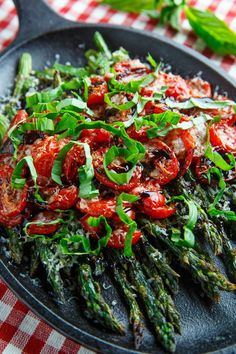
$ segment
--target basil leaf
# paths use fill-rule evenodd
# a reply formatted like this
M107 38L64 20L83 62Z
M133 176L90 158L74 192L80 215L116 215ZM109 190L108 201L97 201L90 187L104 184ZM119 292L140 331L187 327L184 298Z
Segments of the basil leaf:
M4 136L7 131L9 125L9 121L7 117L1 114L0 115L0 144L2 144L2 141Z
M183 240L180 236L178 240L175 233L172 240L172 241L177 242L178 245L188 247L194 247L195 243L195 238L193 232L193 228L194 230L197 221L198 215L197 205L196 205L194 201L183 195L182 195L171 198L172 201L183 201L188 207L189 212L188 216L188 220L186 224L183 227L184 234Z
M122 11L130 12L135 13L139 13L144 11L145 10L154 10L156 7L156 1L150 0L132 1L134 0L101 0L101 3L108 5L109 5L115 9Z
M128 216L123 207L123 202L126 201L132 203L138 200L139 198L137 196L125 193L121 193L117 199L116 212L119 217L121 221L129 226L129 229L127 233L125 238L124 249L124 255L130 257L128 256L132 256L132 237L137 228L137 223Z
M115 146L112 146L107 152L104 157L103 167L108 178L115 183L120 184L118 185L128 184L131 179L134 171L136 167L136 165L132 163L132 167L128 172L122 173L113 172L113 171L108 169L107 166L118 157L123 157L127 162L130 155L130 151L126 149L122 148L119 148Z
M224 171L228 171L235 167L235 163L227 163L224 159L218 152L213 150L212 146L209 144L207 144L207 147L205 152L205 156L210 160L219 168Z
M191 98L187 100L179 102L173 100L169 98L166 98L165 102L168 107L173 109L174 108L181 109L181 110L194 108L195 107L203 109L218 109L236 105L235 101L227 100L221 101L217 100L213 100L209 98Z
M111 91L122 92L122 91L126 92L130 92L134 93L139 91L140 89L141 88L146 86L151 83L154 79L154 78L153 74L148 74L143 78L139 80L133 80L127 83L124 83L120 82L114 78L112 78L109 82L109 87Z
M61 178L63 162L66 156L69 151L74 145L78 145L83 147L84 149L86 160L86 164L78 168L79 180L79 198L91 198L96 197L99 193L97 189L96 191L92 182L94 175L94 171L92 161L92 157L90 152L90 148L88 144L75 141L71 141L62 148L58 154L57 158L54 161L51 176L53 181L60 185L63 185Z
M64 65L59 63L55 63L53 66L53 68L63 74L69 75L70 76L74 76L80 78L82 78L88 75L88 73L86 69L82 67L74 67L71 65Z
M108 104L111 107L115 108L119 110L127 110L135 106L138 102L139 96L137 92L135 94L131 100L123 104L114 104L116 103L112 102L111 97L112 97L116 94L118 94L121 92L117 91L112 91L114 92L106 93L104 96L104 102Z
M218 193L216 195L213 201L209 206L208 211L207 209L208 214L212 217L224 216L227 220L236 220L236 214L234 211L228 210L230 211L221 210L217 209L216 206L222 198L226 188L226 183L223 176L222 171L215 167L209 169L207 174L209 182L210 184L211 180L211 176L212 174L216 174L217 175L219 179L219 183L218 184L220 189Z
M209 48L210 48L216 53L223 55L231 54L236 56L236 33L230 29L226 23L218 18L212 12L208 11L202 11L192 7L185 7L185 13L188 20L191 26L195 33L205 41Z
M50 102L56 99L62 95L63 91L61 87L59 86L56 88L51 90L39 92L32 93L27 95L26 98L26 107L29 108L39 103L45 103Z
M88 237L84 235L73 235L69 237L62 238L60 242L60 247L63 254L72 255L77 255L77 256L89 254L94 255L98 255L102 248L106 247L107 244L112 234L112 230L105 217L101 216L97 218L95 217L88 217L88 224L93 227L98 227L102 222L106 230L106 234L98 240L97 248L93 249L92 250L90 241Z
M35 193L34 192L35 197L39 202L43 202L46 203L46 202L41 196L39 192L39 188L37 184L37 172L34 165L32 156L27 156L23 158L17 163L17 164L13 172L12 177L12 184L13 188L19 189L23 189L26 183L26 179L21 177L23 170L24 166L27 164L29 168L32 179L34 183Z

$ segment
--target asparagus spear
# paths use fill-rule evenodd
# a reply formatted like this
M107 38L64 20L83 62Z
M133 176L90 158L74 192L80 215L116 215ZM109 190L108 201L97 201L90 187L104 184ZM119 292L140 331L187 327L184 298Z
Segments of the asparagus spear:
M156 237L166 245L172 252L177 258L182 266L188 270L189 270L194 280L200 284L205 294L210 298L215 301L219 301L220 297L218 292L220 290L231 291L236 290L236 285L230 282L225 278L211 261L203 254L201 254L194 249L177 246L170 240L168 235L167 228L159 225L158 223L151 223L147 220L143 220L144 225L146 230L152 235Z
M15 87L13 92L13 96L16 97L18 97L22 95L26 81L27 80L29 79L30 74L32 70L32 58L30 54L28 53L23 53L19 61L18 68L18 72L16 78Z
M40 260L39 256L39 252L38 248L34 245L32 248L31 254L30 265L30 277L33 277L39 265Z
M20 241L19 234L16 228L11 229L9 228L7 229L6 227L6 231L9 241L9 247L11 258L18 264L20 264L22 260L23 254L23 243L21 239Z
M143 236L141 240L141 241L143 248L144 251L150 263L154 265L158 270L160 276L169 290L174 294L178 293L179 283L178 285L179 274L176 273L169 265L166 261L165 258L159 250L153 247L144 235Z
M133 329L134 337L135 348L138 349L142 343L143 337L144 326L143 323L143 317L136 299L133 291L124 271L120 269L118 269L116 265L113 268L114 279L119 285L122 291L130 312L129 314L129 318L130 324L132 324Z
M81 264L78 268L78 281L80 292L80 294L85 301L86 305L86 315L101 325L115 332L123 335L125 332L123 327L114 316L111 311L108 305L105 301L101 293L100 285L93 279L91 267L87 264Z
M43 241L44 240L37 239L35 244L39 253L40 259L43 264L47 274L47 279L56 295L60 298L61 301L64 301L64 286L63 281L61 277L60 270L61 267L60 262L57 255L51 249L50 244Z
M118 253L114 251L114 256L119 264L125 271L129 273L132 284L135 288L137 292L145 307L147 315L149 320L152 324L156 334L159 341L166 350L170 352L174 352L176 347L174 335L174 329L171 323L168 322L163 314L163 309L162 305L156 297L154 292L143 272L140 264L134 257L126 259Z
M144 262L142 265L144 269L146 274L151 282L151 285L156 294L157 298L162 305L163 307L163 315L165 315L172 324L178 333L181 334L180 320L180 316L171 297L167 292L165 289L163 282L161 278L157 273L155 268L148 262Z

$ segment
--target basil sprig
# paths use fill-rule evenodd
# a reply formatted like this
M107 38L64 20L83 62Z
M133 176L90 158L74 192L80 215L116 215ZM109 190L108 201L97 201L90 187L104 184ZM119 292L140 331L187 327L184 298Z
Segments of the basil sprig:
M236 33L230 29L228 25L223 21L216 17L212 12L208 11L202 11L192 7L185 7L185 13L188 20L195 33L205 41L209 48L210 48L215 52L222 55L233 54L231 55L236 55Z
M120 93L120 91L112 91L114 92L106 93L104 96L104 102L108 104L110 107L115 108L119 110L127 110L133 107L138 103L139 97L137 91L131 100L126 102L126 103L121 104L117 104L113 102L111 98L115 95Z
M53 181L60 185L63 185L61 178L62 172L63 163L65 159L67 154L75 144L83 147L85 155L86 160L85 165L79 167L78 171L79 179L79 198L92 198L96 197L99 193L95 188L93 184L94 171L92 162L92 158L89 145L86 143L75 141L71 141L63 147L58 154L56 159L54 161L51 176Z
M124 255L130 257L128 256L132 256L132 237L134 233L137 229L137 223L128 216L123 207L123 202L128 202L132 203L138 200L140 198L135 195L133 195L125 193L121 193L117 199L116 212L122 222L128 225L129 229L127 233L125 238L124 249Z

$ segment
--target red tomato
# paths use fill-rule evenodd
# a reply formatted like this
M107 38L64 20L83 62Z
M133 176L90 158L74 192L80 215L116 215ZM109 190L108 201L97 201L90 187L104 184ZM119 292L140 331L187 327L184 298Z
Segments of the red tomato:
M11 122L7 131L3 139L3 143L4 145L7 139L8 139L8 132L14 125L18 125L20 123L24 121L28 118L28 113L24 110L19 110L15 115Z
M164 205L166 200L165 201L165 197L162 192L160 185L154 180L149 180L147 179L129 193L133 194L138 195L140 196L140 200L137 201L137 205L140 210L141 211L148 215L153 212L159 207Z
M48 224L43 225L31 224L27 229L28 234L31 235L37 234L38 235L46 235L54 233L59 228L60 224L56 223L57 224ZM60 214L55 212L49 211L44 211L39 213L30 221L35 222L49 223L57 219L58 219Z
M32 158L33 156L34 165L38 175L37 182L40 186L45 186L51 184L51 175L53 164L59 152L69 141L68 139L62 139L58 140L57 134L53 136L48 136L43 139L39 139L30 147Z
M76 208L80 210L83 213L85 213L91 216L98 217L102 215L107 218L109 218L113 216L115 212L116 208L116 202L115 198L105 199L101 199L97 198L88 200L89 199L84 199L80 198L76 206Z
M118 228L113 231L107 245L109 247L117 249L122 249L124 248L125 240L129 227L126 225L122 225L122 226ZM133 235L132 238L132 245L133 245L137 244L140 239L142 235L142 234L140 230L136 230Z
M236 121L236 115L235 115L230 119L223 119L219 122L212 125L210 129L210 140L213 146L219 147L220 148L226 152L236 152L236 125L235 127Z
M149 97L154 95L154 93L159 92L162 86L168 86L166 93L165 93L167 97L174 97L174 98L179 100L186 99L190 97L191 97L191 93L186 81L181 77L178 75L169 74L162 72L160 72L155 80L148 85L143 88L141 92L142 96L149 96Z
M182 176L184 175L191 164L193 157L193 150L195 146L195 141L191 134L188 130L177 129L173 129L164 139L166 144L173 150L180 164L180 171L179 175Z
M4 219L5 218L9 218L18 216L25 208L27 203L28 191L28 185L26 184L23 189L16 189L11 186L11 180L13 171L12 167L6 165L2 165L0 169L0 218Z
M131 125L127 130L127 133L132 139L137 140L141 142L147 142L149 139L147 135L147 131L149 128L148 126L144 126L142 127L138 130L135 129L135 126Z
M95 76L97 77L92 77L90 78L91 82L91 85L89 86L88 99L87 103L89 107L96 105L103 104L104 102L104 96L108 91L108 86L106 82L103 77L99 76Z
M104 129L84 129L81 134L80 137L82 139L86 139L87 137L90 142L91 140L91 143L100 144L104 144L107 143L108 145L112 137L112 134L106 130Z
M157 103L149 101L145 104L144 111L143 110L142 115L157 114L165 112L167 110L166 106L162 103Z
M50 188L52 189L52 193L48 201L48 208L52 210L60 209L63 210L71 209L76 202L78 197L78 188L73 185L68 187L62 188Z
M150 140L147 144L145 144L146 149L146 153L145 160L141 161L144 166L144 172L150 177L156 180L160 185L164 185L168 183L176 177L179 171L179 164L177 159L174 153L165 143L160 140L155 138Z
M104 148L102 147L93 153L93 160L94 170L95 176L100 183L108 187L118 191L128 191L132 189L139 183L141 176L141 166L137 166L129 183L121 185L117 184L109 179L106 175L103 166L103 159L105 154L108 150L110 148ZM112 163L111 169L113 167L116 171L119 170L122 172L126 171L126 167L123 167L122 164L118 165L118 159L117 157L116 163Z
M130 59L125 61L119 62L114 65L114 70L118 73L116 77L117 80L123 82L123 83L127 83L131 81L136 81L141 79L151 72L151 71L147 66L142 63L141 63L139 59L135 59L131 60Z
M78 179L78 168L83 165L85 164L85 157L84 150L83 146L78 145L74 145L69 151L66 156L63 165L63 170L62 170L67 182L72 183L77 181Z
M14 217L5 217L2 215L0 215L0 224L2 224L7 227L10 228L12 228L16 226L21 224L23 221L23 216L20 214Z
M144 213L152 218L161 219L167 218L174 214L176 211L176 210L175 206L171 205L170 206L166 205L162 205L164 206L157 207L156 209L149 209L147 208L143 209Z

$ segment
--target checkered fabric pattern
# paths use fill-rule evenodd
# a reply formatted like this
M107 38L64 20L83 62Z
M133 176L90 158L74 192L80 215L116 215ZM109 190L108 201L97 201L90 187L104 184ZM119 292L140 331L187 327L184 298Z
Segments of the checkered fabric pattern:
M21 353L34 354L40 353L49 354L91 354L93 353L60 334L42 321L17 299L4 283L0 281L0 353L9 354L17 354ZM129 14L115 11L106 6L99 5L95 0L47 0L49 4L56 11L60 13L68 19L76 21L109 23L123 25L155 32L171 38L180 43L193 48L199 51L212 60L216 65L220 66L224 69L232 76L236 79L236 58L231 56L220 57L213 54L205 45L205 44L192 33L186 20L183 15L182 22L182 31L178 34L168 27L156 27L156 23L143 15ZM18 26L18 21L14 7L11 0L0 0L0 50L8 46L14 38L16 34ZM236 30L236 0L191 0L190 4L201 9L209 9L215 12L217 16L226 21L232 29Z

